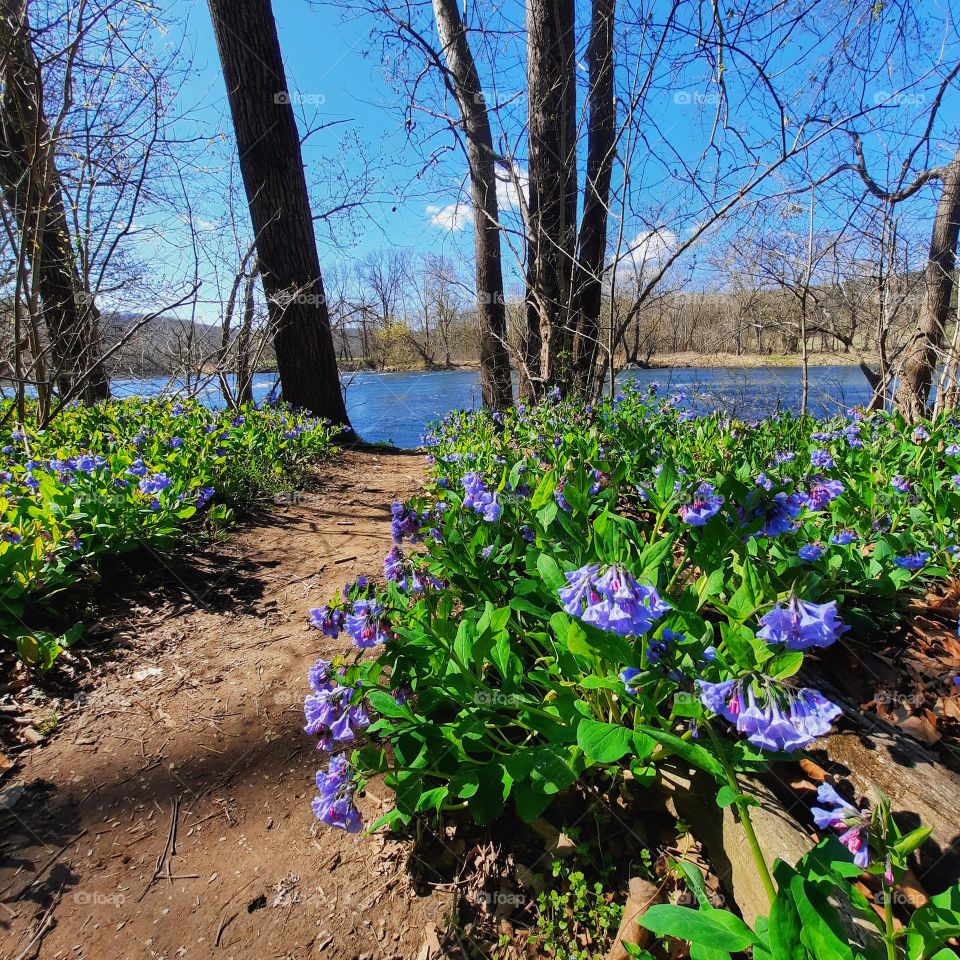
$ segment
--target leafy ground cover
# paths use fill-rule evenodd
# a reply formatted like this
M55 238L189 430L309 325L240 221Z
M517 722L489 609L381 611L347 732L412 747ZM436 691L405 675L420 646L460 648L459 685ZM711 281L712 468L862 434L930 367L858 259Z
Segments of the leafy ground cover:
M66 410L42 431L19 425L0 435L0 633L15 646L21 661L46 670L63 648L77 638L80 627L59 635L25 626L30 605L55 603L63 590L91 574L99 557L124 553L147 546L167 550L201 512L212 523L229 521L232 507L264 491L279 487L295 467L330 451L334 431L327 425L284 406L268 404L217 414L194 402L132 399ZM11 409L0 410L10 423Z
M653 907L642 921L656 934L692 943L691 956L705 960L751 951L755 957L949 957L948 939L960 933L960 892L948 890L897 923L892 904L911 855L927 838L924 828L902 831L882 796L862 808L824 783L813 816L824 840L798 864L766 864L757 844L740 778L797 756L817 737L828 735L843 711L809 681L809 658L828 665L837 644L862 643L895 627L905 607L933 581L953 580L957 558L956 524L960 502L960 428L950 419L909 430L896 417L851 413L823 422L780 415L752 424L689 414L681 397L663 397L626 390L613 401L590 407L554 399L502 415L485 411L450 415L431 433L432 480L424 497L393 505L393 546L375 583L361 576L326 606L311 610L311 623L332 639L345 632L353 650L310 669L305 728L332 757L317 775L316 817L352 832L364 828L353 799L370 775L385 774L395 806L371 826L397 826L462 810L484 825L509 809L530 822L575 790L611 796L628 776L634 785L655 785L665 767L697 768L715 780L717 805L735 806L769 896L772 912L751 928L691 887L700 907ZM851 940L833 903L838 890L847 910L875 927L876 942ZM853 882L864 873L874 878L881 910ZM945 671L939 695L951 697L955 678Z

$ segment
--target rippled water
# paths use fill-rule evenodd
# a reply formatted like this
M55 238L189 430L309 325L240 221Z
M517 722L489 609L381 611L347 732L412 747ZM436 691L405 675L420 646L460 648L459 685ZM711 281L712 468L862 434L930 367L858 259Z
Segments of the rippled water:
M475 371L443 371L439 372L363 373L344 375L349 416L357 432L369 442L390 442L402 448L418 446L426 424L451 410L480 405L479 374ZM721 409L746 418L762 417L780 409L798 410L801 396L801 372L799 368L763 367L738 369L684 368L626 371L618 379L618 383L633 379L642 384L657 382L665 392L681 391L688 395L693 406L699 409ZM824 415L869 400L869 388L857 367L834 366L810 368L810 412ZM112 385L115 396L154 395L172 387L168 379L116 380ZM254 399L263 399L275 381L274 375L257 375L254 384ZM216 384L211 384L200 394L202 401L216 409L224 403Z

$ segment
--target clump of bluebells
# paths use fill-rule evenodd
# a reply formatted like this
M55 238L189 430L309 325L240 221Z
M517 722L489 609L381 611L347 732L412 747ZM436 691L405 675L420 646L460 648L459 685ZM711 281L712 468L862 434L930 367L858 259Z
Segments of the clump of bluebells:
M218 524L229 520L231 506L288 483L287 476L301 463L324 456L331 449L334 433L329 425L283 405L248 407L241 412L214 412L192 401L124 399L89 407L67 407L42 430L14 423L11 405L0 403L0 414L11 426L0 430L0 611L0 633L12 639L22 660L43 670L52 665L65 640L41 631L25 630L22 623L28 604L36 603L87 575L99 556L126 552L146 544L172 546L186 523L202 513Z
M464 810L484 824L511 808L525 821L539 817L557 797L585 783L593 790L614 791L627 770L635 785L653 784L668 766L699 767L728 792L747 825L750 819L738 774L798 754L841 722L841 709L804 677L806 657L829 661L846 638L887 624L927 580L955 571L960 491L953 482L960 432L950 420L931 424L924 438L887 415L853 412L821 422L780 414L751 426L717 414L698 415L686 399L628 386L613 399L590 405L556 397L494 416L486 410L448 414L430 432L431 478L422 496L394 507L394 540L377 578L314 612L311 621L329 637L340 637L337 683L349 708L362 704L370 724L350 743L331 742L339 776L360 790L367 776L383 774L396 806L369 826L406 824L418 817ZM861 863L863 843L880 851L872 825L864 837L850 810L823 802L831 831ZM349 822L327 814L333 800L317 807L321 820Z

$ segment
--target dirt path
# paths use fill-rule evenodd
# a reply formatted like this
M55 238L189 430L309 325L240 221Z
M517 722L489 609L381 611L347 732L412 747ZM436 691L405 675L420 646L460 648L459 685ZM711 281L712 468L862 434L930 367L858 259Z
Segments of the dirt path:
M343 647L306 628L306 613L362 572L378 571L389 544L389 503L414 492L422 480L422 456L350 451L326 467L318 490L277 505L215 547L141 573L142 583L103 615L104 628L127 646L104 657L93 671L89 688L46 744L29 752L0 795L0 955L11 958L313 957L416 958L432 919L441 920L443 895L417 896L409 887L402 846L379 837L350 836L315 826L310 808L319 758L302 730L306 667L319 655L329 656ZM366 820L379 814L376 787L359 803Z

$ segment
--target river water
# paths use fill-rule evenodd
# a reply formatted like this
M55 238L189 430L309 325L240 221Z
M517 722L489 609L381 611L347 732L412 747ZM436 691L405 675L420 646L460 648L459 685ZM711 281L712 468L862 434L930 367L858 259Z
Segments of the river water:
M348 410L354 428L368 442L389 442L405 448L419 446L426 424L453 409L474 407L480 403L479 374L475 371L442 371L438 372L360 373L344 375ZM689 397L688 404L699 410L719 409L748 419L766 416L778 409L798 410L801 396L801 372L799 368L761 367L753 368L680 368L624 371L617 382L633 379L642 384L659 383L663 392L683 392ZM810 412L828 414L869 400L869 389L859 369L849 366L811 367L810 372ZM171 389L170 380L161 379L115 380L112 385L115 396L154 395ZM258 402L267 394L276 379L271 373L256 376L253 395ZM215 382L199 393L201 400L216 409L224 404Z

